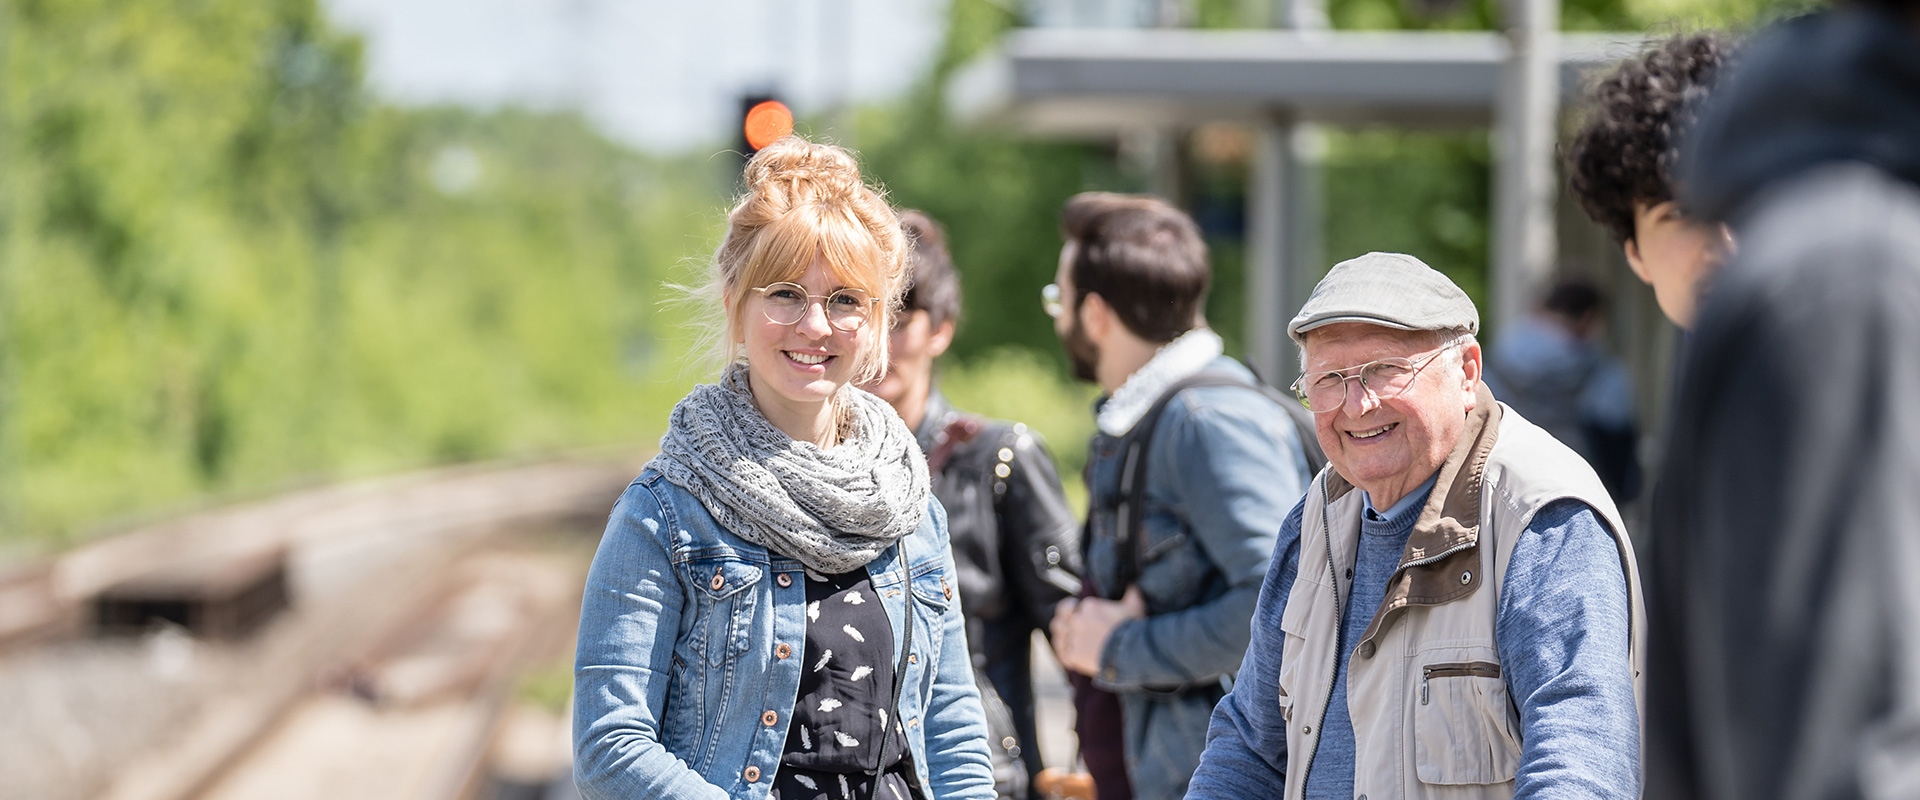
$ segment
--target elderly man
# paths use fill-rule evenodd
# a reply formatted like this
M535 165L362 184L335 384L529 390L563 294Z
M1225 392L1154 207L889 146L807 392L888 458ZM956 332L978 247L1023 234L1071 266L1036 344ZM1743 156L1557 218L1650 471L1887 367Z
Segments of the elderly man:
M1330 461L1285 521L1255 612L1250 648L1233 690L1214 710L1204 756L1187 798L1251 798L1633 798L1639 791L1638 643L1643 629L1632 549L1608 493L1581 457L1495 400L1482 384L1477 311L1458 286L1413 257L1375 252L1335 266L1288 327L1304 350L1304 375L1294 386L1315 417L1317 436Z

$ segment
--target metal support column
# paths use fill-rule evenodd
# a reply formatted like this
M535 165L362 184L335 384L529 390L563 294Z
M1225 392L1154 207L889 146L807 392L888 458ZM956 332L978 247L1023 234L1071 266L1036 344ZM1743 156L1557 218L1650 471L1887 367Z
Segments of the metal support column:
M1559 91L1558 57L1559 0L1506 0L1506 29L1512 52L1503 77L1503 89L1496 103L1494 212L1491 286L1494 329L1523 316L1552 274L1556 253L1554 149Z
M1290 210L1288 184L1293 171L1290 120L1264 123L1256 131L1246 207L1246 353L1249 364L1266 380L1280 384L1288 372L1291 351L1285 332L1289 272L1285 251L1289 243L1286 231Z
M1312 280L1323 265L1323 184L1320 163L1324 146L1320 126L1297 120L1291 112L1276 112L1257 128L1248 189L1246 271L1246 354L1249 362L1264 379L1277 385L1289 383L1298 372L1298 353L1284 328L1310 292ZM1327 22L1324 4L1318 0L1276 0L1271 9L1272 17L1283 26L1311 30L1326 28Z

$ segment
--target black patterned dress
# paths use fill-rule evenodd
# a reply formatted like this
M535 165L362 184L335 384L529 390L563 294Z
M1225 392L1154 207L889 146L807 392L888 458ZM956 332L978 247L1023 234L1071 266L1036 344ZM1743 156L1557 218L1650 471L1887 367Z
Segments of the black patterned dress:
M808 572L804 669L785 747L771 796L775 800L924 800L915 785L906 739L898 720L892 719L896 651L888 618L864 568L827 577ZM876 780L874 771L884 735L893 738L886 748L888 763Z

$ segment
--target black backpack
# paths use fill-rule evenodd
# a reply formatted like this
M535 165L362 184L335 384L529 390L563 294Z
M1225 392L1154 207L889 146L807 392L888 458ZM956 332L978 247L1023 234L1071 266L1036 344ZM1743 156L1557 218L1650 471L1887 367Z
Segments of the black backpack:
M1145 506L1147 482L1146 454L1158 422L1169 402L1182 391L1197 387L1234 386L1260 391L1287 413L1305 454L1309 476L1319 473L1328 463L1318 442L1312 415L1297 399L1258 380L1250 383L1243 378L1217 371L1202 371L1175 383L1166 389L1123 439L1124 452L1120 482L1122 493L1116 512L1116 544L1118 552L1125 555L1120 561L1118 586L1127 587L1137 578L1138 552L1143 515L1135 512Z

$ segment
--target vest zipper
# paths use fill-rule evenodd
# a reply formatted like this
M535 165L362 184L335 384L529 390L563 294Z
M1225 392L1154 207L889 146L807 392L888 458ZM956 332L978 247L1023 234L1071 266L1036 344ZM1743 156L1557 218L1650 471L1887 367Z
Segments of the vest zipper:
M1328 694L1319 718L1321 725L1321 737L1325 733L1324 724L1332 702L1332 690L1338 678L1339 661L1344 651L1344 629L1339 576L1333 553L1330 526L1325 509L1329 501L1324 479L1322 485L1322 526L1331 588L1334 594L1335 638L1333 671L1328 681ZM1308 755L1301 782L1303 795L1310 776L1320 737L1316 737L1312 751Z
M1435 677L1479 677L1499 679L1502 674L1500 665L1488 662L1437 663L1422 668L1421 704L1427 706L1429 698L1429 680Z
M1388 578L1389 586L1397 576L1410 568L1427 565L1444 559L1463 550L1476 545L1477 542L1463 542L1440 553L1420 559L1404 563L1397 568L1393 575Z

